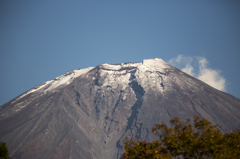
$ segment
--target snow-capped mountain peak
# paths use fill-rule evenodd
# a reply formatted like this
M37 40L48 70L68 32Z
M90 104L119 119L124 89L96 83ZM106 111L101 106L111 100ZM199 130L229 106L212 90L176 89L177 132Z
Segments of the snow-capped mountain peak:
M152 125L164 122L169 125L169 119L173 117L178 117L184 120L188 118L192 118L196 115L207 119L213 123L222 126L222 130L233 130L240 126L240 100L230 95L217 90L203 82L177 69L158 58L155 58L135 63L107 64L101 64L95 67L71 71L52 80L46 82L30 90L0 107L0 140L8 143L12 158L69 158L70 155L72 159L85 158L97 158L101 159L110 158L119 158L123 150L122 140L126 137L139 139L144 138L148 140L154 140L155 135L151 134Z

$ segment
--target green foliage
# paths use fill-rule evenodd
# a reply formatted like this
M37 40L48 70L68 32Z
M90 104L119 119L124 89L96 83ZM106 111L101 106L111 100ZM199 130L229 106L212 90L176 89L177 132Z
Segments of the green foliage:
M9 154L8 147L7 149L6 143L1 141L0 144L0 159L10 159Z
M127 137L124 142L125 144L125 149L126 151L122 156L123 159L144 159L148 158L155 159L172 159L172 156L168 153L166 151L162 145L163 144L159 141L157 141L149 142L149 143L144 140L139 140L141 139L134 141L130 141Z
M144 140L136 140L130 141L127 137L124 141L125 151L122 155L122 159L144 159L148 158L159 159L171 159L172 157L195 158L211 158L215 159L236 158L240 158L240 129L233 131L229 133L222 133L217 125L211 124L208 120L204 119L200 119L200 117L195 117L193 120L193 127L189 118L185 123L178 118L174 118L170 120L172 127L167 127L165 123L156 125L152 130L155 135L159 136L159 140L156 140L151 142L147 142Z

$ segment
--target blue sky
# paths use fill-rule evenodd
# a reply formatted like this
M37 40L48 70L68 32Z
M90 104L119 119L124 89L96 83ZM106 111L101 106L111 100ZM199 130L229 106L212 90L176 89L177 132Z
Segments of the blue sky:
M1 105L33 87L63 74L71 70L93 66L104 63L111 63L136 62L155 57L161 58L167 62L171 62L180 69L191 70L190 67L194 68L193 75L200 78L201 70L200 59L206 60L205 69L212 75L213 71L217 72L218 77L225 80L225 86L224 91L237 97L240 98L240 89L239 85L240 77L240 28L240 1L235 0L200 0L191 1L189 0L176 1L154 0L126 0L116 1L104 0L100 1L94 0L89 1L73 0L69 1L57 0L43 0L39 1L25 0L0 0L0 72L1 76L0 81L0 105ZM176 59L181 57L181 61Z

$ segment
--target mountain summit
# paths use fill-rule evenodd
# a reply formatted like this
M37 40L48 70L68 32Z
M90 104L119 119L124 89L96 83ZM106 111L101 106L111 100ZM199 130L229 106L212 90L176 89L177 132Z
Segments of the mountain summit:
M222 131L228 131L237 129L240 125L240 99L234 97L226 93L217 90L203 82L181 71L158 58L155 58L136 63L108 64L103 64L93 67L71 71L65 74L31 89L0 107L0 140L7 143L12 158L32 159L33 158L47 158L98 159L110 159L119 158L123 150L122 142L125 137L134 138L145 138L148 140L153 140L157 138L151 133L151 129L155 124L164 122L169 124L169 119L173 117L178 117L184 120L193 117L197 115L221 126Z

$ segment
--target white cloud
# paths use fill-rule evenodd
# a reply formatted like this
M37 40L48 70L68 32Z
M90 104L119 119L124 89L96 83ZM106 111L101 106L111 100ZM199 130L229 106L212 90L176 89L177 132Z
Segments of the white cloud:
M184 63L187 64L191 64L192 60L192 58L190 57L186 57L182 55L178 55L176 58L170 59L168 63L172 64L173 65L180 65Z
M186 64L186 66L181 70L184 72L192 76L194 76L194 70L193 66L189 65L191 64Z
M208 62L206 58L202 57L186 57L182 55L178 55L177 57L170 60L169 61L170 64L181 69L182 71L199 79L213 87L217 89L222 91L226 91L226 81L224 77L222 76L220 71L219 70L215 70L211 68L208 68Z

